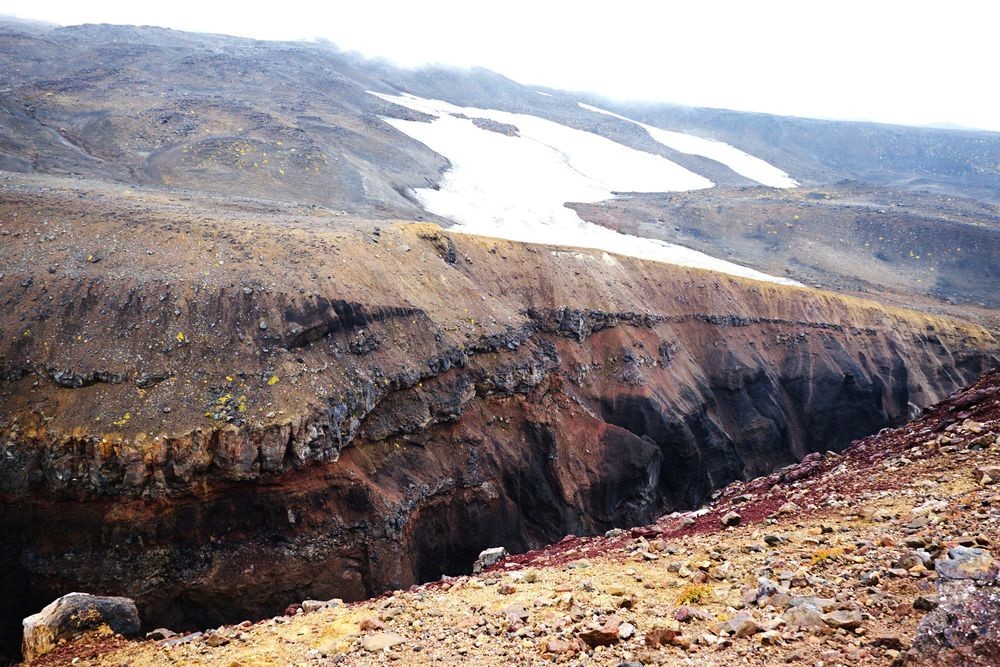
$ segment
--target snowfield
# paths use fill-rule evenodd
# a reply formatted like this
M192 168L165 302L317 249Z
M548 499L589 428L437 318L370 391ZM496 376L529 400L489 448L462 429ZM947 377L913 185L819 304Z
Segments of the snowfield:
M632 123L645 129L654 140L668 147L683 153L702 156L725 165L738 174L764 185L777 188L793 188L800 185L785 172L761 159L748 154L724 142L707 139L684 133L666 130L641 123L607 110L577 102L581 108Z
M442 177L439 188L417 188L414 193L426 211L456 221L454 231L526 242L590 248L646 259L717 271L758 280L798 285L795 281L762 273L682 246L621 233L583 220L565 202L597 202L613 198L615 192L662 192L710 188L714 183L660 156L635 150L596 134L572 128L536 116L452 105L446 102L407 95L397 96L370 92L381 99L434 116L434 121L424 122L382 117L384 121L448 159L452 166ZM472 119L486 119L518 128L515 135L478 127Z

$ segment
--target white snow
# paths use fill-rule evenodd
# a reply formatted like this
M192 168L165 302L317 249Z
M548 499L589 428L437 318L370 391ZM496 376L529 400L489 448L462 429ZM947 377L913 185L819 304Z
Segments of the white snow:
M799 285L794 281L762 273L682 246L621 233L583 220L564 202L597 202L613 198L615 192L659 192L711 188L712 182L660 156L629 148L599 135L565 126L536 116L453 105L447 102L406 95L396 96L370 92L381 99L435 116L431 123L383 117L384 121L448 159L452 166L443 176L438 188L416 188L415 195L427 211L458 222L454 231L519 241L595 249L647 259L712 270L758 280ZM472 118L485 118L517 127L518 137L476 127Z
M778 188L792 188L798 186L798 182L791 178L787 173L763 160L748 154L724 142L704 138L685 133L666 130L638 122L610 111L579 102L579 106L587 110L617 118L643 127L654 140L668 147L683 153L703 156L725 165L740 175L767 186Z

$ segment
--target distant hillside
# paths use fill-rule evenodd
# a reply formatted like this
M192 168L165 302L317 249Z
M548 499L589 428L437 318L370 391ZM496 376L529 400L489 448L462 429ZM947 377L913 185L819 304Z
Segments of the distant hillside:
M412 187L436 186L449 163L416 141L404 140L378 116L420 119L418 115L370 95L366 91L413 94L458 105L535 115L574 128L599 134L629 147L664 157L723 186L756 184L721 163L664 146L635 124L580 108L577 102L588 102L655 126L720 140L769 162L803 183L830 183L844 178L997 200L1000 189L1000 134L812 120L666 105L619 106L591 97L552 90L538 91L483 69L460 70L432 68L413 71L343 53L328 44L264 42L216 35L201 35L148 27L93 25L58 28L31 23L0 21L0 169L89 176L130 182L329 205L380 217L412 214L419 208L405 192Z

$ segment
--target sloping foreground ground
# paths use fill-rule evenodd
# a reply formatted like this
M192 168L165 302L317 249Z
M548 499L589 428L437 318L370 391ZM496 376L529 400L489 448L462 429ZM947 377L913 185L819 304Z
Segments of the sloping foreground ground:
M800 463L752 481L732 483L702 512L666 516L649 526L600 538L567 537L551 547L505 559L479 575L454 578L346 606L337 601L291 605L285 615L255 624L227 626L166 641L128 641L113 637L95 637L62 647L33 666L65 664L129 666L185 664L225 665L424 664L783 664L994 664L1000 653L996 553L1000 529L1000 371L995 370L906 425L856 442L841 454L815 454Z

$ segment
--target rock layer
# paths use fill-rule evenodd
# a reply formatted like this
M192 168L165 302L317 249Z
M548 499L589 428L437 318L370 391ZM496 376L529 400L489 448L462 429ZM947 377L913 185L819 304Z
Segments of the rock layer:
M997 340L979 327L808 289L789 288L588 251L568 251L446 233L433 225L396 223L374 233L362 222L340 221L335 228L318 212L225 210L199 201L208 218L193 219L166 197L158 206L122 193L80 192L68 187L43 195L12 192L2 206L16 226L10 271L0 277L0 293L13 314L3 320L3 381L0 385L0 555L5 586L25 607L8 606L4 627L78 584L134 598L149 626L207 625L278 612L292 599L357 598L469 568L483 548L501 545L513 553L578 534L643 523L673 509L694 507L730 481L752 477L896 423L973 379L996 361ZM98 233L117 242L98 264L87 258L85 244ZM60 229L56 242L36 245L34 233L44 222Z

